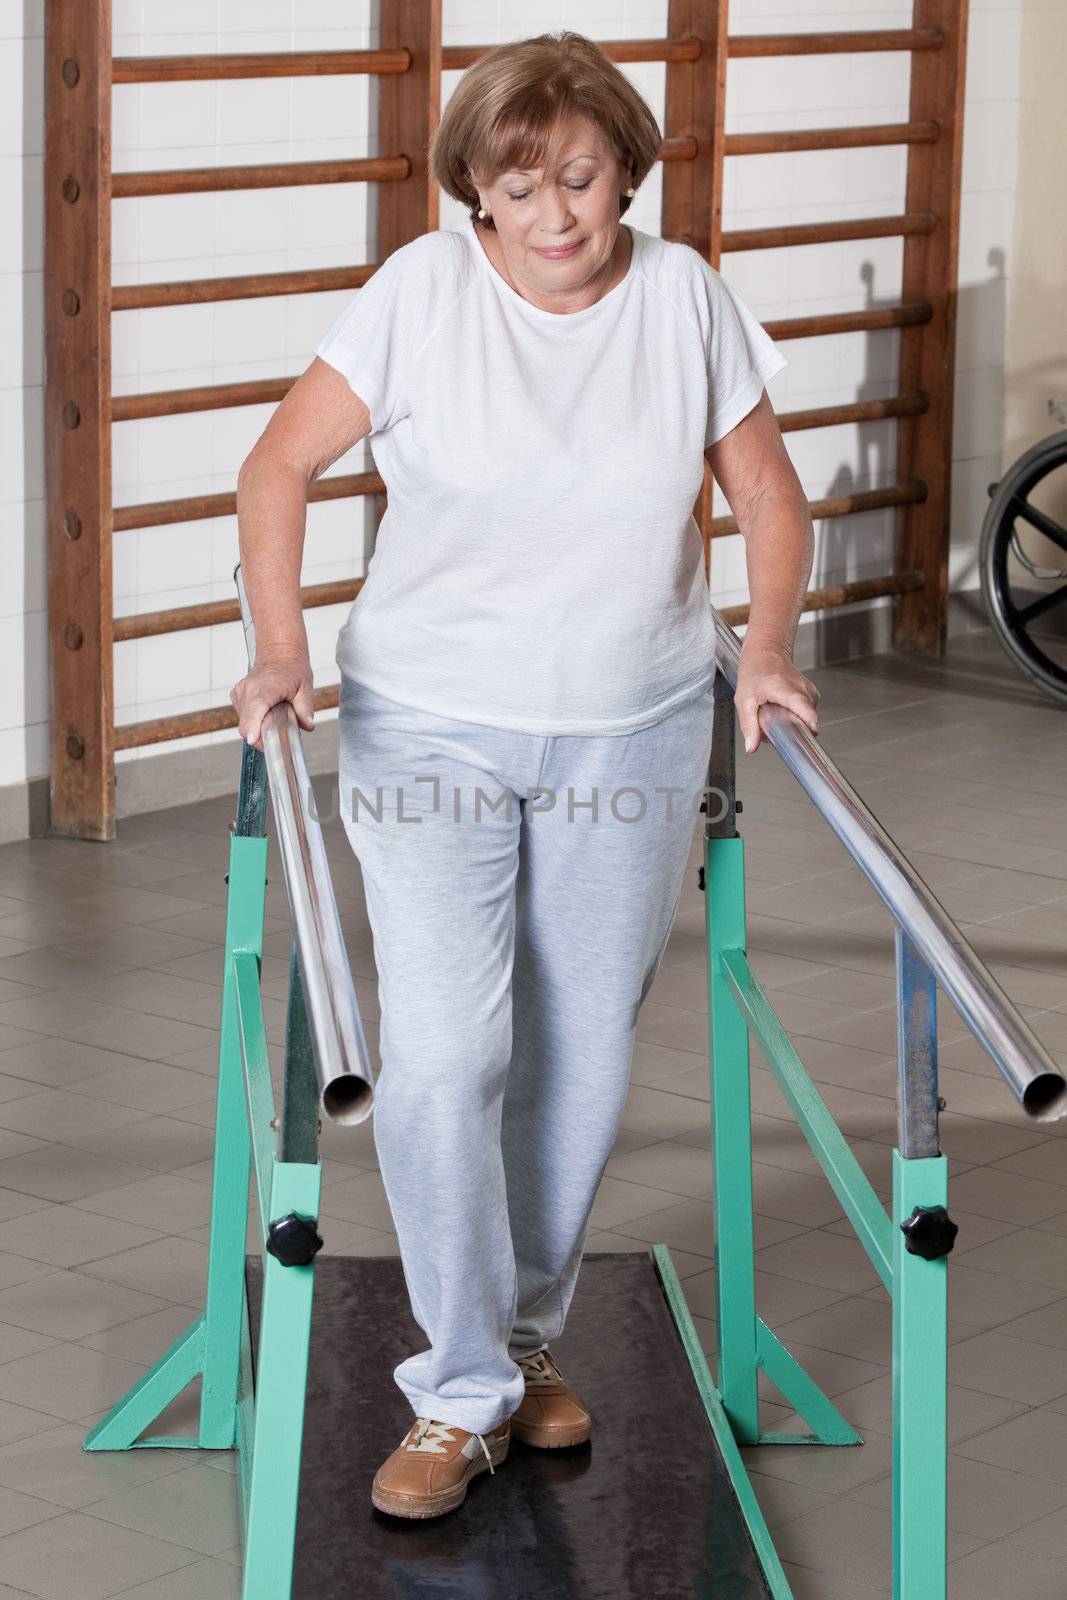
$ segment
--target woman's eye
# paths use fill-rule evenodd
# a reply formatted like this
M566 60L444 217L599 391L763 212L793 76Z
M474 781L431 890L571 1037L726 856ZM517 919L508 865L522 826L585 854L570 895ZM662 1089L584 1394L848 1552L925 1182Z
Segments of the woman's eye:
M576 192L580 192L586 189L590 186L592 179L589 179L580 184L570 184L566 186ZM515 201L520 201L528 197L530 191L524 191L518 194L509 194L509 198Z

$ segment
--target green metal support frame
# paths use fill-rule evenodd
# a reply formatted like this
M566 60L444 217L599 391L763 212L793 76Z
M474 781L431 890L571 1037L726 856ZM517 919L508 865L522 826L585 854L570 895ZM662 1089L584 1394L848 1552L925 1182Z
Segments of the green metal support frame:
M712 1427L774 1600L794 1600L740 1451L741 1445L863 1444L859 1435L756 1313L749 1040L752 1031L785 1097L892 1300L893 1486L893 1600L944 1600L946 1589L947 1360L947 1256L932 1261L909 1251L901 1224L920 1206L947 1205L947 1162L944 1156L907 1160L894 1148L891 1218L860 1167L747 962L743 838L731 837L705 837L703 876L706 918L719 1367L717 1384L699 1339L666 1244L654 1244L652 1255ZM757 1375L760 1368L813 1431L797 1434L759 1429Z
M291 1212L317 1219L321 1187L321 1162L279 1160L277 1126L260 991L268 839L238 834L231 838L207 1291L204 1312L86 1436L85 1451L159 1447L239 1450L244 1552L243 1600L290 1600L315 1264L287 1267L265 1247L271 1222ZM245 1274L250 1179L253 1175L263 1241L263 1302L258 1349L253 1363ZM145 1430L196 1377L201 1379L199 1427L192 1436L145 1435Z
M749 1041L751 1031L892 1301L894 1600L945 1600L947 1401L947 1258L929 1260L910 1251L902 1224L920 1208L946 1204L948 1166L943 1156L906 1159L894 1149L892 1215L888 1216L786 1034L747 959L743 839L733 832L705 839L704 864L719 1355L717 1383L700 1344L669 1250L655 1243L651 1255L774 1600L794 1600L740 1452L746 1444L862 1444L858 1434L756 1312ZM275 1112L260 989L268 844L263 829L262 756L244 747L238 830L231 839L208 1276L204 1311L83 1440L85 1450L148 1448L238 1449L244 1550L243 1600L290 1600L315 1264L285 1266L269 1248L271 1223L291 1213L317 1220L321 1186L306 1020L294 950L286 1052L286 1121ZM900 1041L934 1072L932 991L913 951L898 938L902 1001L910 1002ZM263 1297L258 1348L253 1359L245 1271L250 1182L255 1193L263 1241ZM757 1415L760 1368L813 1431L802 1433L761 1432ZM198 1376L201 1380L199 1426L194 1436L151 1435L145 1429Z

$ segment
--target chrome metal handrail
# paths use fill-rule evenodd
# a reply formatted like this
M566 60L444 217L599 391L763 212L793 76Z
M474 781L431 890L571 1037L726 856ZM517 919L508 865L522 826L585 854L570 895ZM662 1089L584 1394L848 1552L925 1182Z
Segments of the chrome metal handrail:
M267 711L262 722L263 750L299 960L299 966L322 1110L333 1121L351 1125L363 1121L373 1108L374 1071L367 1048L312 789L295 712L290 702L282 702ZM255 632L239 565L234 568L250 668L255 661Z
M980 1044L986 1049L1027 1113L1040 1121L1054 1121L1067 1114L1067 1083L1059 1067L935 896L800 718L783 706L768 703L758 709L761 729L882 898L898 925L906 932ZM742 642L713 606L717 638L717 665L735 689Z

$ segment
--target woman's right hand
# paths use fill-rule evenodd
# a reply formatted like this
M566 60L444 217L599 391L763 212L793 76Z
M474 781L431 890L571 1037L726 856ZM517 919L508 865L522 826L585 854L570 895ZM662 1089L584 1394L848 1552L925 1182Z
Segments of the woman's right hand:
M262 720L272 706L287 701L292 701L299 726L306 731L314 730L313 677L309 657L305 654L266 650L257 656L253 669L231 689L230 698L238 713L238 728L245 742L262 751Z

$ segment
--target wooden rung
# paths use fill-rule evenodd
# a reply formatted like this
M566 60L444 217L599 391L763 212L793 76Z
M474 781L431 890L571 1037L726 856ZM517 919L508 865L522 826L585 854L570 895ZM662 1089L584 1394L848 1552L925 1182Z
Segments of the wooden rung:
M856 580L807 591L800 610L806 612L819 609L829 609L885 595L893 595L921 588L924 582L923 573L915 571ZM749 603L717 608L730 627L748 622L750 610Z
M938 221L932 212L920 212L887 217L854 219L723 232L721 249L725 251L772 248L866 239L878 237L906 236L932 233Z
M694 137L686 136L665 138L661 143L658 160L662 163L669 163L677 161L692 161L696 159L699 149L698 141Z
M139 722L116 725L114 745L116 750L135 748L210 732L221 731L238 725L237 711L231 704ZM333 685L313 690L313 704L316 711L336 707L339 702L339 686Z
M726 135L724 143L726 156L737 156L893 145L903 145L935 142L939 135L939 126L934 120L903 123Z
M113 396L111 402L111 421L115 423L200 412L210 410L280 402L300 375L286 377L158 391L141 394ZM858 325L862 328L900 326L905 319L886 321L887 313L878 312L882 319L875 324L867 313L854 314L862 319ZM778 331L784 324L766 323L765 328L772 340L800 336ZM926 317L914 316L907 320L914 322L928 320L930 308L914 308L926 311ZM786 416L809 413L787 413L779 416L779 421L784 430ZM869 402L873 405L905 403L898 402ZM813 331L856 331L837 328ZM802 319L810 322L818 319Z
M377 264L319 269L306 269L254 275L111 286L111 310L118 311L220 302L232 300L351 289L361 287L377 268Z
M922 414L930 408L926 394L913 393L883 399L846 403L779 414L778 421L782 432L803 430Z
M298 374L286 377L113 396L111 402L111 421L115 423L217 409L279 402L297 380ZM855 313L823 314L800 318L771 320L763 324L768 336L777 341L814 336L887 329L927 322L933 314L929 305L883 307Z
M192 389L116 399L113 421L123 421L281 399L296 378L220 386L214 389ZM783 432L921 414L928 409L928 401L922 393L780 413L777 420ZM114 532L236 514L236 494L219 494L113 508ZM384 483L376 472L320 479L309 486L308 502L386 493ZM123 402L129 402L129 410L121 410Z
M112 63L112 83L117 84L282 77L403 73L411 68L411 52L404 48L392 50L321 51L282 53L169 55L138 57L114 57Z
M236 515L236 492L113 507L112 526L115 532ZM924 395L907 395L781 414L778 420L783 432L809 428L919 414L927 408ZM385 483L376 472L318 478L308 487L308 503L385 493ZM879 504L911 503L907 501L886 500ZM730 519L715 519L714 527ZM894 493L898 491L874 491L879 494ZM821 515L841 514L825 512Z
M918 481L911 483L808 502L808 509L812 520L830 519L877 509L921 503L926 499L926 486ZM740 532L734 516L722 516L711 519L711 538L724 537Z
M293 377L230 383L219 385L157 391L142 394L114 395L111 400L111 419L113 423L176 415L232 407L279 402L297 380Z
M178 608L118 616L113 619L113 640L118 643L241 620L239 601L235 599L200 603ZM302 607L306 609L353 601L363 586L365 578L338 580L304 587L301 591Z
M232 492L124 506L115 506L112 511L112 527L115 532L227 516L236 514L236 491ZM307 502L318 502L364 495L385 493L385 484L376 472L320 478L308 487Z
M863 311L847 313L819 313L797 318L773 319L763 324L768 336L777 341L827 335L879 330L922 324L930 321L933 313L930 304L920 302L886 307L873 307Z
M411 53L407 49L354 51L115 57L112 62L112 84L332 75L393 74L410 71ZM855 32L789 35L738 35L728 39L730 57L929 50L939 48L944 39L938 28L906 30L859 30ZM600 47L614 63L662 62L677 63L700 59L701 43L695 38L671 40L653 39L602 42ZM442 49L442 70L463 70L490 49L491 45L458 45Z
M866 30L774 35L735 35L728 39L729 58L793 56L799 55L901 51L916 52L940 49L945 41L942 30L936 26L902 30Z
M411 174L411 161L406 155L375 158L358 158L328 161L188 169L121 172L112 174L112 195L114 199L222 191L246 190L359 182L394 182L406 180Z
M664 39L653 38L637 40L598 41L599 48L616 64L650 62L682 63L697 61L702 55L701 40L694 38ZM464 70L494 46L488 45L448 45L441 50L441 66L443 71Z
M118 725L115 730L115 749L130 749L238 726L238 719L235 707L227 706L200 710L137 723ZM882 595L902 593L922 586L924 576L916 571L883 577L863 579L810 591L805 596L802 610L829 609ZM339 702L339 686L333 685L314 690L314 706L316 711L337 706ZM747 621L749 606L721 607L723 618L731 625Z

